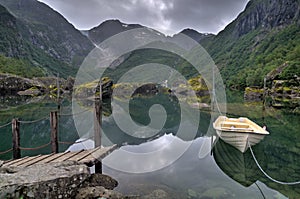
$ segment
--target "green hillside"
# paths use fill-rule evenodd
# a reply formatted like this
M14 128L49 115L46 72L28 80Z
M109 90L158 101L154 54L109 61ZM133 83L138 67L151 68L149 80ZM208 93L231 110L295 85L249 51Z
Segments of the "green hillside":
M264 77L271 71L285 63L289 64L298 69L293 69L296 75L300 76L299 70L300 58L300 34L299 11L300 10L299 1L291 0L284 1L280 0L272 1L252 0L248 4L245 10L237 18L215 37L200 42L208 51L220 69L223 79L228 87L239 89L243 89L247 86L262 86Z
M35 0L25 0L27 1L17 0L13 1L9 0L0 0L0 4L4 5L7 9L1 6L0 11L0 52L3 56L12 58L11 60L15 59L20 60L25 63L24 67L29 67L32 69L38 69L32 74L20 74L24 76L40 76L41 74L45 76L52 76L58 73L63 77L75 76L79 66L84 58L90 51L93 47L92 43L83 35L77 30L58 13L46 5ZM9 70L2 66L0 72L7 72L15 74L19 74L19 65L13 71L13 65L11 65Z

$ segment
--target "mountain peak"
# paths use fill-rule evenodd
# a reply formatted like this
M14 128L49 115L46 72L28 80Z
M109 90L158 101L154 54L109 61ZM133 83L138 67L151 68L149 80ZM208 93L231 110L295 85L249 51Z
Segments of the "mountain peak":
M127 30L138 28L142 28L143 26L139 24L129 24L123 23L120 21L116 19L111 19L103 22L99 25L96 27L95 27L88 31L88 36L90 40L94 43L100 43L106 39L112 36Z
M197 31L193 29L187 28L185 29L184 29L177 34L176 34L172 37L177 37L179 33L180 34L183 34L193 39L198 42L199 42L203 39L208 37L213 36L213 34L207 33L200 33Z

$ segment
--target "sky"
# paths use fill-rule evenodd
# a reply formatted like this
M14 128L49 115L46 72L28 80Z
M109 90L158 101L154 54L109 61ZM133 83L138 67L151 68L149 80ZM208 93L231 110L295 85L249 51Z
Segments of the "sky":
M249 0L38 0L47 4L62 15L79 30L87 30L99 25L106 20L111 19L119 19L121 22L131 24L131 23L140 24L155 29L168 35L172 35L186 28L190 28L202 33L212 33L216 34L237 17L239 13L243 11L246 5Z

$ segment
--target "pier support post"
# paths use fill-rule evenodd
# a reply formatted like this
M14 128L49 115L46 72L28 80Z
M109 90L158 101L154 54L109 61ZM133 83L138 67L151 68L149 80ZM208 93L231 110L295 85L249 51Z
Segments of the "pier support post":
M12 136L13 140L11 141L13 141L12 145L13 149L13 159L16 159L21 158L20 143L20 121L19 123L18 119L13 119L12 122Z
M58 153L58 115L57 111L52 111L54 112L50 112L50 118L51 134L51 147L52 153Z
M101 136L102 116L102 83L100 79L99 88L99 96L95 96L95 101L94 120L94 138L95 148L101 146ZM102 173L102 163L100 159L95 165L95 173Z

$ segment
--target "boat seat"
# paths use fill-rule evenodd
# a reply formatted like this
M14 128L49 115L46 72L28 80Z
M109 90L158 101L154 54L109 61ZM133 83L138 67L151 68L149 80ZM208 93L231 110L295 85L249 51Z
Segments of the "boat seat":
M250 125L241 123L235 122L226 122L222 124L221 127L230 128L237 129L241 128L246 129L250 127L248 126Z
M246 128L242 128L228 127L223 127L225 126L221 127L222 130L226 130L237 131L255 131L253 129L248 127Z

